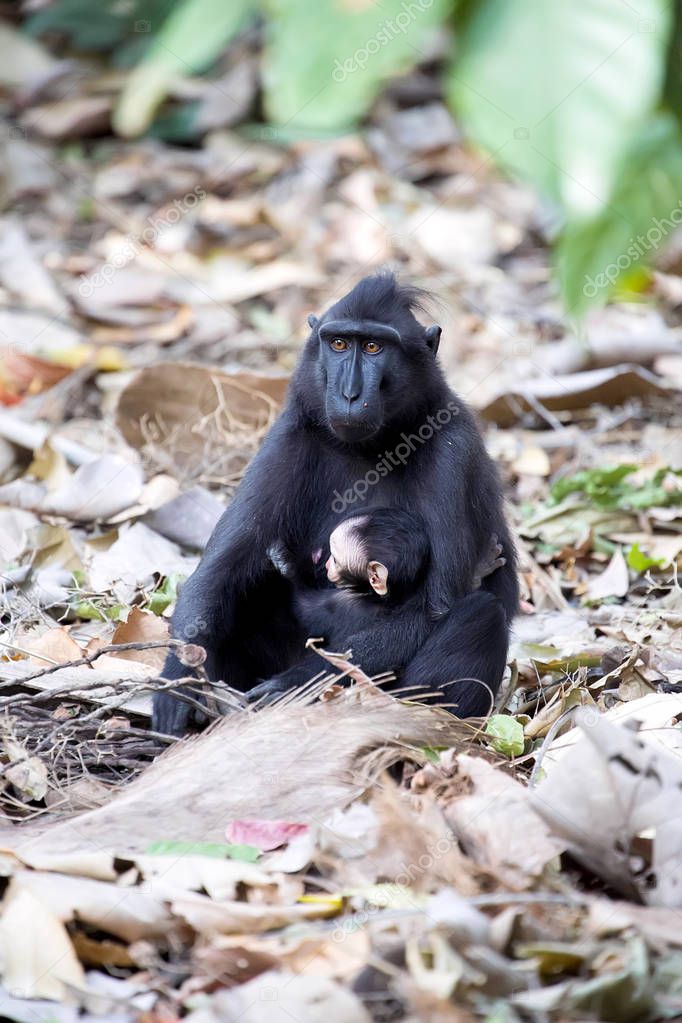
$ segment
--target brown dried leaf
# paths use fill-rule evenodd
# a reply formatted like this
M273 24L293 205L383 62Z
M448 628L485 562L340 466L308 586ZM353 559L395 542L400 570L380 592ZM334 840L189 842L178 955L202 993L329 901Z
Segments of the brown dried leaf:
M176 924L164 903L164 892L161 888L157 898L142 889L80 877L25 870L16 873L11 883L22 891L26 890L59 920L65 923L75 919L128 941L134 941L144 937L160 937L172 933Z
M531 804L557 835L570 844L573 854L597 874L630 895L638 894L649 904L673 907L682 907L682 868L678 857L682 838L682 759L646 739L646 731L636 733L611 723L593 710L580 710L575 717L583 736L533 792ZM645 852L640 840L645 835L651 846L650 862L644 870L638 862Z
M44 799L48 789L48 775L46 765L36 757L26 757L7 767L4 772L4 777L24 796L30 800L38 801Z
M168 622L151 612L144 611L135 606L130 609L127 620L118 624L111 640L111 644L145 643L167 640L169 634ZM163 667L167 651L163 648L123 651L112 654L112 656L124 660L131 660L149 665L155 672L160 672Z
M18 298L20 302L34 308L44 309L53 314L64 316L69 305L58 289L49 273L34 251L26 231L21 224L13 219L5 217L0 219L0 281L4 287Z
M83 655L82 649L70 635L68 630L63 627L56 627L47 630L40 636L25 643L25 648L31 652L30 661L41 667L45 667L46 662L57 664L61 664L80 659Z
M185 481L236 481L257 449L265 433L274 420L283 400L287 385L287 378L261 376L249 373L228 374L190 363L166 363L141 370L123 390L119 398L116 414L117 425L130 445L140 451L161 470L168 469Z
M483 759L460 755L457 759L457 768L474 788L471 793L455 799L443 808L446 819L461 841L466 851L480 865L513 887L529 888L542 872L546 864L564 850L566 843L555 837L533 807L528 789L503 771L496 768Z
M46 139L59 140L84 137L101 134L109 128L111 111L113 106L113 96L76 96L32 107L22 115L21 122L28 130Z
M192 1013L187 1017L189 1023L217 1023L221 1020L237 1020L241 1023L278 1023L285 1020L309 1021L315 1023L370 1023L371 1017L357 996L331 979L312 975L303 976L289 971L269 971L248 982L230 990L221 990L205 1000L198 1016Z
M549 410L568 410L585 408L597 403L611 407L623 404L628 398L654 395L663 396L671 393L665 381L638 365L622 364L617 366L559 376L544 376L526 381L523 385L497 395L480 409L481 416L502 426L512 426L520 416L541 406ZM476 393L472 392L471 397L475 403Z
M127 344L147 342L163 344L175 341L188 332L194 321L194 314L189 305L182 305L171 315L158 322L143 323L133 326L99 326L94 328L91 334L92 340L99 344Z

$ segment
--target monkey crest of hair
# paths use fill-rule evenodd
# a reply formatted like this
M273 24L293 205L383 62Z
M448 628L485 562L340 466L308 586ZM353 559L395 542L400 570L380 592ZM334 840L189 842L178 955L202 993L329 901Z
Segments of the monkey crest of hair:
M372 444L385 445L397 443L401 430L418 425L426 417L432 398L440 391L445 402L447 389L436 359L441 327L421 325L414 312L424 312L430 296L422 289L399 283L394 274L385 272L364 278L343 298L330 307L320 318L309 316L311 332L292 380L292 388L300 410L314 429L323 430L334 444L364 446ZM368 342L373 348L369 358Z
M425 328L416 318L415 312L426 314L428 304L432 299L431 295L424 289L414 286L400 283L392 272L385 271L364 278L343 298L329 309L321 319L321 323L344 318L360 321L367 319L383 323L389 322L395 326L404 342L419 341L423 339Z

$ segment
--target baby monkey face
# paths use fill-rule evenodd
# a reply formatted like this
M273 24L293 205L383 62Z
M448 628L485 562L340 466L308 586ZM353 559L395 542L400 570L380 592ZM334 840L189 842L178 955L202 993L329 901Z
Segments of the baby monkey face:
M333 555L330 556L325 564L325 566L327 577L332 584L337 584L340 580L339 568Z
M330 556L325 565L328 579L335 585L352 588L369 586L377 595L384 596L387 591L387 571L381 563L371 560L362 536L362 527L367 523L367 516L359 516L342 522L330 535Z
M337 526L329 536L330 556L325 564L328 580L337 586L346 576L357 577L365 577L367 569L367 558L358 529L364 518L362 516L346 520Z

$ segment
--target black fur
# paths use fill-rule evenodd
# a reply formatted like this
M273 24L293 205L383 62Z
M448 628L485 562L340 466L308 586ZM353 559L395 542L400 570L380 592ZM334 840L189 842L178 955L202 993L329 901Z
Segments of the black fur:
M402 681L440 689L462 715L484 712L490 703L486 686L497 689L505 666L510 623L519 603L514 548L504 519L499 481L469 408L448 388L435 358L439 329L423 327L415 317L424 297L414 289L401 287L391 274L367 277L318 321L311 319L312 330L296 368L285 408L250 465L235 498L218 523L197 570L182 588L173 621L173 635L206 646L208 677L248 692L259 679L272 679L296 665L305 636L294 612L291 582L276 572L267 550L280 539L295 558L296 577L315 587L327 585L320 565L314 566L310 552L319 548L327 552L328 537L343 516L377 506L396 506L422 517L432 552L424 590L428 611L428 635L414 638L420 652L405 668ZM369 673L391 669L391 651L406 623L388 620L352 641L354 657ZM154 728L172 734L182 734L190 724L191 712L168 692L154 697ZM400 341L371 356L360 350L359 321L380 322L398 330ZM346 320L354 325L348 336L348 351L338 353L320 341L319 330L326 322ZM480 591L474 592L478 562L485 559L493 534L499 539L507 563L485 578ZM180 678L188 671L171 654L163 671L166 678ZM362 498L358 494L366 474L373 474ZM319 659L309 677L322 668Z
M352 524L352 532L364 553L364 564L361 574L346 564L339 569L343 586L370 597L384 606L392 606L401 603L420 588L428 567L430 547L423 520L402 508L371 508L366 512L354 513L345 520ZM381 597L374 592L368 581L367 568L370 561L377 561L386 567L388 575L388 592ZM304 627L309 628L305 620Z
M414 629L407 624L399 647L392 648L392 670L403 668L416 653L420 645L413 640L416 635L426 636L430 630L423 582L428 569L430 549L423 523L420 518L398 508L369 509L368 514L348 516L354 521L366 564L361 572L344 565L339 570L340 581L331 589L305 587L286 570L284 574L294 582L294 604L298 618L307 636L322 638L329 649L343 651L352 645L351 638L359 633L371 631L388 621L395 621L399 614L406 624L421 617L423 624L414 621ZM388 587L386 595L378 595L368 582L367 565L370 561L380 561L388 570Z

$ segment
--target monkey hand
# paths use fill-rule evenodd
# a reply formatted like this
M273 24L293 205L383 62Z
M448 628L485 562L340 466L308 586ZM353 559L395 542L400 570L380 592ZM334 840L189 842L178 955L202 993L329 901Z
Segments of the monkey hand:
M272 702L285 693L296 687L296 683L287 679L286 677L277 677L277 676L257 685L245 694L246 698L247 704L263 706Z
M278 540L272 543L267 549L267 555L275 569L285 578L289 579L293 579L295 572L291 553L283 542Z
M481 587L483 579L495 572L498 568L502 567L507 563L503 553L503 547L499 542L496 534L492 534L488 547L484 552L476 568L473 583L473 589L475 590Z

